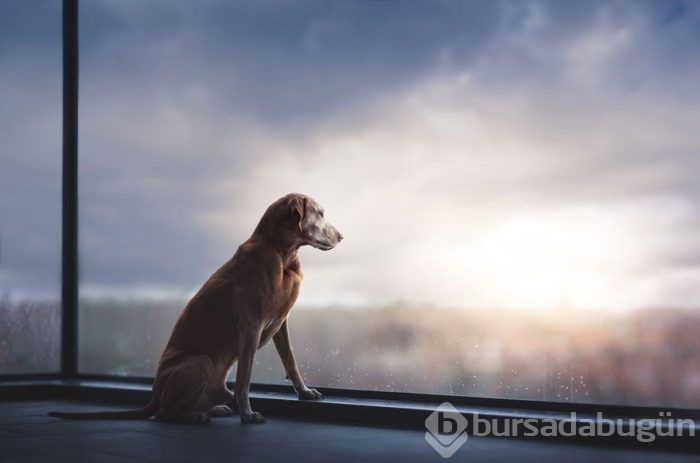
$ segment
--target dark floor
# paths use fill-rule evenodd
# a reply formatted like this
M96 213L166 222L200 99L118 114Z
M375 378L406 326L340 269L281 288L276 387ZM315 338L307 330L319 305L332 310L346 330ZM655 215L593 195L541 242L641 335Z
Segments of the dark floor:
M377 461L386 462L445 461L426 442L422 431L292 421L268 416L268 422L262 425L241 425L236 417L214 419L209 425L185 425L167 424L151 421L68 421L46 416L47 411L117 409L113 407L66 401L0 401L0 462L50 461L125 462L129 461L168 462L246 461L263 462L344 462ZM509 461L526 462L566 461L657 462L666 463L700 461L700 456L633 450L588 447L524 440L471 437L449 460L493 463Z

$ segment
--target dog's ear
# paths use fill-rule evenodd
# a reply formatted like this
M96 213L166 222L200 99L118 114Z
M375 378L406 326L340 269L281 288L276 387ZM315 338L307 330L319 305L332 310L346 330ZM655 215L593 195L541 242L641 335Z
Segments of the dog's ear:
M307 200L305 197L295 196L290 201L290 211L293 216L298 217L298 222L299 230L303 232L302 224L305 217Z

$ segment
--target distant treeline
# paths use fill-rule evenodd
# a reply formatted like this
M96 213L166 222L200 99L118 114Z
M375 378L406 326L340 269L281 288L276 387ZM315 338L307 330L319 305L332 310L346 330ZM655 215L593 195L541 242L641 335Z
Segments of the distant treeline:
M372 308L294 308L290 323L294 350L308 384L319 386L543 400L700 408L700 355L697 338L700 328L700 310L653 309L618 314L564 311L550 314L510 310L466 310L400 305ZM162 348L185 301L105 300L81 300L80 311L80 368L82 372L153 376ZM0 302L0 372L56 370L58 362L60 316L58 303L10 303L7 297ZM284 382L284 373L271 342L256 357L254 381L267 383Z

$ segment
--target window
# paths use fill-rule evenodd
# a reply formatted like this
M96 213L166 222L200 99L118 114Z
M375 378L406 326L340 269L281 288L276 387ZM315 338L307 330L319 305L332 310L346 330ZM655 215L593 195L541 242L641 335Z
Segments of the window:
M58 1L37 2L0 2L0 158L3 162L0 166L0 374L55 372L59 366L60 316L61 197L61 5Z
M309 385L555 401L698 407L700 370L694 334L700 329L700 262L698 258L698 99L697 8L635 3L593 5L553 2L461 2L457 4L370 2L313 2L302 5L203 2L83 3L81 13L81 244L80 371L124 375L151 375L174 321L187 299L251 232L268 203L293 190L308 193L325 206L328 218L346 237L332 253L302 249L305 282L290 323L295 353ZM254 381L281 382L285 376L270 344L257 357Z

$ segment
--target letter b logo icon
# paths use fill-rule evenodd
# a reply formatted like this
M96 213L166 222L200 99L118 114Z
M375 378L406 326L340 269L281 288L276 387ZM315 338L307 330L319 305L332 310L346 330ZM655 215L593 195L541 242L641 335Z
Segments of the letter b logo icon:
M466 418L448 402L444 402L426 419L425 424L428 431L425 435L426 440L442 457L447 458L451 457L466 441L468 436L465 430L468 424Z
M442 435L453 435L457 427L457 423L456 419L450 417L446 417L444 411L438 411L438 433Z

